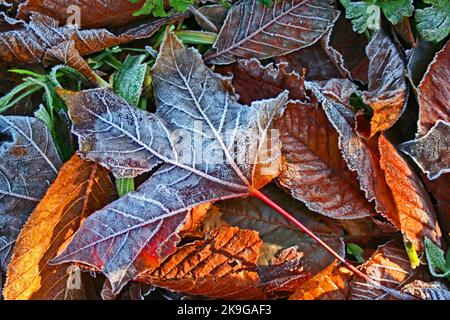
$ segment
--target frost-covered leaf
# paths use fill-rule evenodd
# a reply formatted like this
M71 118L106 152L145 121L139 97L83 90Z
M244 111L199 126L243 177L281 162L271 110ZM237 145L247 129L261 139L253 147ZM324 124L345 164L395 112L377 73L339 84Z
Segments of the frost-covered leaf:
M440 120L428 132L428 133L421 138L404 143L400 146L400 150L408 154L416 163L428 177L430 179L435 179L446 173L450 172L450 123Z
M133 106L137 106L142 93L143 86L147 70L147 64L143 63L146 57L143 55L131 56L130 54L125 60L120 69L117 73L114 78L113 87L115 92Z
M113 200L115 190L107 171L96 164L81 159L75 154L61 169L56 179L23 228L16 242L11 261L8 267L8 276L4 291L5 298L9 300L20 300L37 299L41 300L84 299L89 297L88 287L83 287L83 283L68 294L67 284L70 280L68 270L74 267L67 264L56 266L51 266L46 263L63 250L72 236L86 218L95 211L100 209ZM81 276L79 271L76 276Z
M174 16L169 18L161 19L136 27L118 35L115 35L105 29L98 29L78 30L67 25L59 26L57 21L49 17L36 13L31 16L29 24L22 21L15 24L13 30L0 32L0 65L36 64L42 62L46 53L61 44L67 41L74 41L76 49L82 56L94 53L116 45L125 44L135 40L151 37L163 25L177 20L180 16Z
M198 15L195 16L197 22L203 30L211 32L217 32L221 29L229 10L230 9L221 4L215 4L211 5L206 5L199 8L198 9L202 16L206 18L209 21L207 22Z
M275 97L285 90L289 90L289 98L296 100L308 100L307 94L304 88L304 81L302 76L295 71L291 72L287 72L288 65L284 63L275 64L271 63L264 66L256 59L239 59L237 62L226 66L218 66L214 69L224 75L230 73L233 75L232 84L242 103L249 104L253 101Z
M400 117L406 107L408 93L408 89L404 73L404 64L401 56L394 43L385 33L381 31L373 36L366 50L370 62L369 67L369 90L364 93L364 102L372 108L373 112L373 116L371 120L371 128L370 136L388 129L393 126Z
M254 188L260 188L278 174L280 143L267 144L272 121L282 114L287 98L286 92L274 99L255 102L249 107L236 103L236 97L228 92L229 80L213 72L205 66L199 53L193 48L186 49L172 33L168 31L152 71L157 107L157 111L153 114L134 108L107 89L97 89L77 93L61 91L61 95L67 103L74 126L72 131L79 136L82 152L89 158L100 162L120 177L132 177L151 170L158 164L165 163L135 192L130 193L89 217L76 234L65 252L57 258L55 262L79 261L103 272L111 282L113 295L118 293L125 283L149 268L158 266L160 262L175 251L179 238L178 234L190 210L200 205L219 200L249 195Z
M296 255L290 257L291 251L284 251L275 259L269 265L271 272L265 272L257 265L263 243L256 231L244 230L234 227L223 227L213 230L204 241L198 241L181 247L178 251L163 262L161 266L152 272L143 274L139 279L141 281L184 293L224 299L266 299L277 291L286 290L287 281L303 281L308 277L302 270L302 266L289 264L296 261ZM289 275L284 274L283 265L290 265ZM275 272L282 270L279 275Z
M43 122L34 118L11 116L0 116L0 237L0 270L5 272L12 253L12 248L21 229L37 204L44 195L50 185L57 175L61 162L50 134Z
M450 276L450 265L446 260L444 256L444 251L441 249L429 239L425 237L425 249L428 265L430 272L434 277L441 278L445 278Z
M243 229L249 229L257 231L264 242L264 247L265 255L270 256L282 249L296 246L297 250L303 254L302 261L305 271L313 275L318 273L327 267L333 262L335 258L305 234L294 227L273 209L269 207L260 200L253 197L244 200L238 199L219 202L217 205L220 215L220 221L233 226L237 226ZM294 214L297 219L320 236L320 238L341 255L345 255L343 242L338 235L340 231L339 227L327 219L323 219L319 216L302 207L288 195L274 186L270 186L261 190L274 201L281 204L287 209Z
M450 184L450 173L447 173L434 180L430 180L425 176L423 176L424 183L429 191L430 191L437 202L437 210L439 214L440 225L444 234L450 234L450 194L448 191L448 187Z
M423 38L428 41L440 41L444 39L449 35L450 31L450 2L447 0L424 0L425 3L431 4L432 5L423 9L417 9L415 13L415 17L417 25L417 28Z
M428 283L420 280L416 280L411 283L407 284L401 291L410 294L423 300L443 300L447 301L450 300L450 292L448 288L443 283L439 282L434 282Z
M349 283L352 275L349 271L341 267L335 262L318 274L299 286L296 291L290 296L289 300L347 300L350 288Z
M439 120L450 122L450 109L449 105L450 97L450 70L448 63L450 59L450 42L448 42L441 51L437 53L434 59L429 66L425 75L418 88L419 96L419 114L418 133L417 138L423 137L436 123Z
M363 264L360 268L365 274L386 287L392 289L398 289L414 275L414 271L411 267L408 257L401 241L392 241L379 247L377 251L371 256L370 260ZM349 299L354 300L387 300L392 298L389 294L358 276L355 276L350 285L351 290Z
M238 58L255 58L259 60L286 54L314 44L331 28L338 16L338 11L333 8L332 0L287 0L275 1L269 6L265 5L259 0L244 0L233 6L229 13L216 42L213 46L214 50L206 54L205 61L215 64L228 64L234 62Z
M35 12L48 16L63 24L68 23L78 23L83 29L90 28L98 28L120 26L126 24L141 18L133 16L133 13L139 9L142 3L133 3L128 0L117 0L111 1L91 0L87 1L81 0L62 0L54 1L28 0L19 7L18 18L23 19L29 18Z
M354 173L347 168L347 164L341 155L338 142L338 134L319 105L290 102L282 118L276 121L276 128L280 130L280 139L282 143L282 152L283 160L282 169L278 180L282 186L288 189L294 198L302 201L312 210L333 218L342 219L351 219L367 217L374 214L374 210L361 191L358 180Z

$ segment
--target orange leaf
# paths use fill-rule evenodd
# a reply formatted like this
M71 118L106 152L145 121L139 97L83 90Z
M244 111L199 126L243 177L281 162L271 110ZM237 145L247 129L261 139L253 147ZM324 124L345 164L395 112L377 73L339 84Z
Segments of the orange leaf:
M108 172L97 164L83 160L76 155L63 166L57 178L24 227L15 245L12 259L8 269L8 276L4 291L5 298L11 300L36 299L66 299L66 284L69 278L68 269L71 266L67 264L52 266L46 263L63 250L74 233L82 223L85 218L111 201L113 197L115 188L109 177ZM83 286L78 290L70 290L70 299L84 299L89 294Z

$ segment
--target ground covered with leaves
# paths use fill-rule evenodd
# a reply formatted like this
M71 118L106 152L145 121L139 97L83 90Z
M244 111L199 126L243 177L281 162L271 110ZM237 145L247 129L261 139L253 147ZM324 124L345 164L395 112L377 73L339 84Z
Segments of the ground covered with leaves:
M450 2L446 0L339 0L168 0L117 0L108 2L96 0L0 0L0 286L3 299L157 299L450 300L450 253L447 249L450 229L450 43Z

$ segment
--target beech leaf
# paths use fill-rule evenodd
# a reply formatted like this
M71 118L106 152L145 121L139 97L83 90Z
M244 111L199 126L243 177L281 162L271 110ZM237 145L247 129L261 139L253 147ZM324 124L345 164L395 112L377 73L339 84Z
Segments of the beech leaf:
M118 293L125 283L134 278L151 266L157 267L161 261L174 252L179 239L178 233L181 229L189 211L199 205L222 199L234 198L248 195L256 188L260 188L278 174L280 144L266 144L273 119L279 117L284 110L287 94L283 93L274 99L255 102L249 107L236 103L236 98L227 91L230 85L228 79L214 73L203 64L200 54L193 48L185 48L172 32L167 32L157 60L152 70L157 108L157 112L153 114L134 108L107 89L90 90L78 93L59 91L68 106L75 134L79 136L81 149L89 159L98 161L110 169L119 177L132 177L151 170L158 164L165 163L135 192L130 193L90 216L75 235L67 250L54 260L55 263L78 261L102 271L110 280L113 294ZM199 138L214 150L201 157L201 152L196 149L194 140ZM175 130L184 130L184 143L188 143L188 148L179 148L172 134ZM251 134L251 139L246 138L239 143L242 152L234 152L236 139ZM114 145L108 142L114 138Z
M338 11L334 9L332 0L287 0L275 1L268 7L258 0L244 0L234 5L229 12L224 24L213 47L215 50L206 54L205 61L215 64L230 64L238 58L255 58L259 60L286 54L314 44L331 28L338 16Z
M22 227L35 207L39 202L58 173L61 163L58 153L45 124L35 118L12 116L0 116L0 213L0 265L2 272L5 272L12 253L12 248Z
M106 205L113 200L115 188L109 177L108 172L97 164L82 160L75 154L61 169L55 181L50 188L23 228L15 245L11 262L8 267L8 276L4 291L5 298L9 300L20 300L37 299L42 300L85 299L92 295L87 288L81 287L68 294L66 286L69 279L69 265L50 266L46 263L64 249L73 234L90 214Z

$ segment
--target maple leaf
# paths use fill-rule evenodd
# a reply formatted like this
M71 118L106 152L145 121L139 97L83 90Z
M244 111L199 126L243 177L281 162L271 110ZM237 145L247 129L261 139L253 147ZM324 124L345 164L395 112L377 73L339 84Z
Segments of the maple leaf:
M371 121L370 137L393 126L402 114L406 106L408 95L408 89L404 75L404 64L399 52L395 46L394 42L386 35L381 31L373 36L366 49L367 55L370 61L369 68L369 90L364 93L364 102L372 108L373 114Z
M360 267L363 272L387 287L393 289L400 289L403 284L412 278L415 273L411 266L407 255L401 242L393 240L379 247L369 260ZM386 300L392 298L390 294L375 287L371 284L356 275L350 285L351 290L349 299L354 300Z
M338 265L337 263L333 263L328 267L318 274L299 286L295 292L290 296L289 300L347 300L349 294L350 288L349 284L351 276L351 273Z
M11 261L8 267L7 281L4 290L4 297L9 300L26 300L31 299L60 300L68 298L66 285L69 280L68 265L51 266L46 263L64 249L73 234L90 214L106 205L114 199L115 188L109 177L108 172L97 164L82 160L75 154L61 169L56 179L23 228L16 242ZM68 296L72 299L85 299L90 293L83 287Z
M204 241L198 241L181 247L176 253L165 260L156 270L142 275L138 280L183 293L226 299L266 299L277 291L289 290L289 281L302 282L308 276L303 271L297 260L297 255L292 256L292 251L284 251L265 268L271 271L266 273L257 265L263 243L256 231L244 230L234 227L223 227L213 230ZM286 272L285 264L289 265L288 276ZM293 266L290 262L295 262Z
M61 0L49 2L38 0L28 0L20 6L17 17L24 20L28 18L34 13L39 13L50 17L61 23L76 22L71 20L76 17L80 17L79 26L84 29L93 28L115 27L124 25L142 18L134 17L132 14L140 8L141 3L133 3L128 0L117 0L110 2L105 2L97 0L91 0L88 2L81 0Z
M122 33L117 36L105 29L100 29L78 30L67 25L59 26L57 21L49 17L36 13L30 17L30 22L26 23L22 21L17 22L12 26L12 30L1 32L0 35L3 41L0 44L0 65L34 64L43 62L44 57L47 52L67 41L74 41L76 49L79 53L82 56L101 51L107 48L121 44L125 44L135 40L151 37L162 26L167 23L173 22L178 20L180 16L176 15L169 18L159 19L153 22L142 25L129 30Z
M282 155L284 160L278 180L282 186L290 190L293 197L302 201L312 210L333 218L346 219L363 218L374 214L373 208L366 199L364 194L360 189L356 176L347 168L347 164L341 155L338 142L338 134L329 121L323 111L318 105L290 102L286 111L282 118L276 121L276 126L280 131L280 139L282 143Z
M258 0L244 0L233 6L229 12L224 24L213 47L215 49L206 54L205 61L215 64L228 64L233 62L238 58L256 58L260 60L289 53L311 45L320 39L332 26L338 16L338 11L334 9L331 0L282 0L274 3L270 6L265 6Z
M265 168L277 162L280 148L278 144L267 146L267 135L273 119L279 117L284 110L287 94L283 93L278 98L256 102L249 107L238 104L235 97L228 93L229 80L212 72L203 64L200 54L193 48L185 49L172 32L167 32L157 60L152 70L157 108L156 114L152 114L132 107L107 89L90 90L78 93L59 91L69 108L74 133L80 137L81 149L89 159L95 160L109 168L119 177L131 177L153 169L157 164L165 163L138 189L90 216L75 235L65 252L55 259L55 263L78 261L101 271L110 279L113 293L118 293L125 283L134 278L150 266L158 266L159 262L175 251L175 246L179 239L178 233L189 211L199 205L222 199L233 198L249 195L256 189L263 186L277 170L264 174ZM188 136L190 159L180 153L170 132L181 129L200 135L209 146L214 146L215 154L208 154L202 159L193 147L195 135ZM236 137L252 135L252 139L243 139L244 153L236 154L233 150ZM224 140L225 132L231 136ZM108 142L114 138L114 145Z
M51 182L56 178L61 162L51 137L44 123L34 118L13 116L0 116L0 139L1 145L0 154L0 266L2 271L6 272L14 243L22 227L37 204L44 195Z
M441 176L445 173L450 172L450 157L449 159L450 151L450 123L438 119L434 127L432 127L428 133L421 138L404 143L400 146L400 150L407 154L416 162L423 172L427 174L428 178L433 180Z

